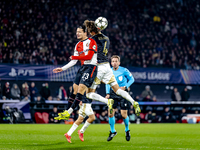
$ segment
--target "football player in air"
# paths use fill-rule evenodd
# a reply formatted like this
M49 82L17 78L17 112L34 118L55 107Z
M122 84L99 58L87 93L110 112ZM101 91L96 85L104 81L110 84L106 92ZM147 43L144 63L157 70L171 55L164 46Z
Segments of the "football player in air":
M115 110L117 107L119 105L121 109L121 113L125 126L125 136L127 141L130 141L130 136L129 123L128 110L130 107L129 102L125 99L122 97L118 95L111 89L109 84L106 84L106 98L112 98L114 101L113 107L113 111L112 113L108 112L109 118L109 122L111 130L108 138L107 141L111 141L114 136L118 134L117 133L115 129ZM129 71L129 70L123 67L119 66L120 64L120 57L116 55L111 56L111 60L112 70L116 80L121 89L125 91L129 91L127 89L134 83L134 79L132 75Z
M89 117L84 125L80 131L78 131L80 139L83 141L83 134L85 130L95 119L94 113L91 107L91 100L87 98L86 99L85 93L92 84L97 74L97 44L95 40L87 37L87 29L85 25L81 25L83 26L78 27L76 33L77 39L81 40L76 44L74 51L74 56L70 57L71 61L66 65L61 68L56 68L52 71L55 73L58 73L68 69L76 64L79 59L81 62L81 67L78 71L75 78L73 85L73 92L70 96L68 103L69 105L68 114L71 114L75 108L79 105L80 107L79 112L79 116L78 118L67 133L66 132L65 136L67 139L67 141L71 143L71 136L72 134L83 121L86 116L88 116ZM70 115L60 115L63 113L59 113L59 116L54 118L58 120L65 119L69 119Z
M98 48L97 56L98 64L98 68L97 75L95 79L86 96L91 99L98 101L105 102L103 103L108 103L110 114L114 113L113 112L112 104L114 103L113 99L108 99L103 97L95 92L96 89L98 84L99 84L102 82L105 84L109 84L114 92L118 95L129 101L133 106L135 110L135 113L138 117L141 111L138 102L134 101L134 100L123 88L121 89L118 84L113 73L112 69L111 69L107 54L109 48L110 42L108 37L101 33L100 28L97 28L95 25L94 21L90 21L86 20L84 23L86 26L88 30L88 31L92 36L91 38L95 40L97 44Z

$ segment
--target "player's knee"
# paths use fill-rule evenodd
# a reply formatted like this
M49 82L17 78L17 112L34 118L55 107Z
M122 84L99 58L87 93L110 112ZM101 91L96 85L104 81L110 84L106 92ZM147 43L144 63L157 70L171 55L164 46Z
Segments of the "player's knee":
M109 114L109 116L111 119L114 115L115 114Z
M126 119L127 118L127 114L125 113L123 113L121 114L123 119Z
M90 92L91 93L87 93L86 96L87 98L92 99L92 93Z

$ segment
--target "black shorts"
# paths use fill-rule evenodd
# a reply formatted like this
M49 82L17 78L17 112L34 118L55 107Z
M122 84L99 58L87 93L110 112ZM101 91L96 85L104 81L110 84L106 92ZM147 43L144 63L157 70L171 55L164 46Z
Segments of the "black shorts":
M111 97L114 101L113 108L116 109L118 105L119 107L120 105L121 110L128 110L130 107L130 102L125 99L122 97L118 95L111 89L110 90L110 99Z
M83 65L78 71L76 75L76 77L74 81L75 84L80 85L78 84L83 84L89 88L92 85L95 78L97 74L97 66L93 65Z

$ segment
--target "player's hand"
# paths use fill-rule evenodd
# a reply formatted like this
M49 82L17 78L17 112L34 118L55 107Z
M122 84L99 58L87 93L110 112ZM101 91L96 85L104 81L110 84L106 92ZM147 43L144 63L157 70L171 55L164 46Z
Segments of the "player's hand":
M63 71L62 68L56 68L53 70L54 73L58 73Z
M70 56L70 60L72 60L72 56Z
M110 95L108 94L104 97L107 99L111 98L110 97Z
M119 88L125 91L126 88L125 87L121 87Z
M82 106L82 101L78 104L81 106Z

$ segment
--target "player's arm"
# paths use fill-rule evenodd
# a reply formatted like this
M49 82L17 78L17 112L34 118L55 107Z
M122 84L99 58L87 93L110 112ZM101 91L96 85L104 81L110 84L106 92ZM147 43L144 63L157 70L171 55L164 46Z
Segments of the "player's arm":
M73 61L74 60L91 60L95 52L96 54L97 50L97 46L96 41L92 39L89 46L89 50L87 55L83 56L73 56L71 57Z
M127 88L131 86L134 82L135 81L134 78L128 69L125 69L124 74L124 75L128 80L128 81L125 86Z
M68 69L75 65L78 61L79 60L71 60L70 62L61 68L56 68L52 71L55 73L58 73ZM77 52L75 47L74 54L76 56L78 56L78 50Z
M110 96L110 85L108 84L104 85L106 86L106 97L104 97L108 99Z

